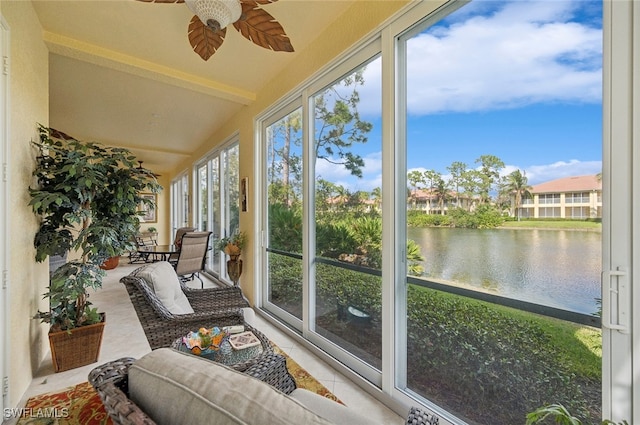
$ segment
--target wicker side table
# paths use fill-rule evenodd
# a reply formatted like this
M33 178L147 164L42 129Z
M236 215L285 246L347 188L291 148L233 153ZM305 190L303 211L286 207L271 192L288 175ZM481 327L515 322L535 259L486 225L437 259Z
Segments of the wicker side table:
M221 346L220 350L210 354L197 355L202 358L220 363L242 372L257 363L260 358L266 355L274 353L273 349L268 338L262 333L256 329L245 323L245 331L250 331L260 340L260 345L239 350L234 350L227 341ZM195 355L183 342L183 336L172 342L171 348L183 352L189 353Z

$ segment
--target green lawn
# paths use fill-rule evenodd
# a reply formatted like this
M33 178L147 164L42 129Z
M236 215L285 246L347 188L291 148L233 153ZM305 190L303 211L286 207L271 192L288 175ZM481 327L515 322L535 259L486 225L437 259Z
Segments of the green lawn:
M602 227L601 223L589 221L559 220L561 221L533 220L523 220L519 221L512 221L504 222L500 227L509 228L536 228L559 229L591 230L596 231L601 231Z
M573 371L578 375L600 380L601 378L602 344L602 334L600 329L564 321L498 305L492 305L492 308L519 319L526 320L536 323L549 335L552 345L556 347L561 355L573 367Z
M536 324L546 332L552 344L560 355L572 368L577 375L595 379L601 379L602 343L602 335L600 329L539 315L508 307L473 299L464 298L466 303L485 305L494 310L518 320L532 322ZM454 299L461 296L441 292L442 296ZM421 290L430 290L425 288L417 287Z

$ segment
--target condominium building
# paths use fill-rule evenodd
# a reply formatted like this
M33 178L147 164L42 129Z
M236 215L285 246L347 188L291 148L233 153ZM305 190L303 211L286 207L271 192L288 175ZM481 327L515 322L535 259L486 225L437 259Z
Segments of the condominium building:
M536 185L530 190L531 196L524 197L516 215L522 218L564 218L577 219L602 218L602 182L598 175L584 175L561 178Z

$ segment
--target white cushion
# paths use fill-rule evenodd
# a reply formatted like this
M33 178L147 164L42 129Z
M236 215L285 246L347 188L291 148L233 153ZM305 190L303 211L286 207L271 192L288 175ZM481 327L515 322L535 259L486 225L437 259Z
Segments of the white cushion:
M330 425L330 422L309 410L301 404L266 383L217 363L203 359L193 355L166 348L160 348L142 357L131 366L128 373L130 399L159 425L170 424L261 425L270 424L287 425ZM347 423L341 421L337 424Z
M195 313L181 287L177 274L169 262L162 261L150 264L139 270L135 275L145 280L161 302L171 313L177 315Z

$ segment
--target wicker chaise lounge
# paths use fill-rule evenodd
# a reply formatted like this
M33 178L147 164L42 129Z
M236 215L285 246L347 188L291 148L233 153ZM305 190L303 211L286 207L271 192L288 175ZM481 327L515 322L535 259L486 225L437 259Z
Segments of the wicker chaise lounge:
M221 288L191 289L183 285L182 290L192 309L193 313L177 314L171 312L154 291L151 285L145 279L142 270L148 267L155 267L160 263L153 263L152 265L140 267L120 280L125 286L152 350L163 347L169 347L178 337L186 335L200 327L223 326L243 324L243 316L242 309L249 306L240 289L235 287ZM175 273L169 264L171 273Z

